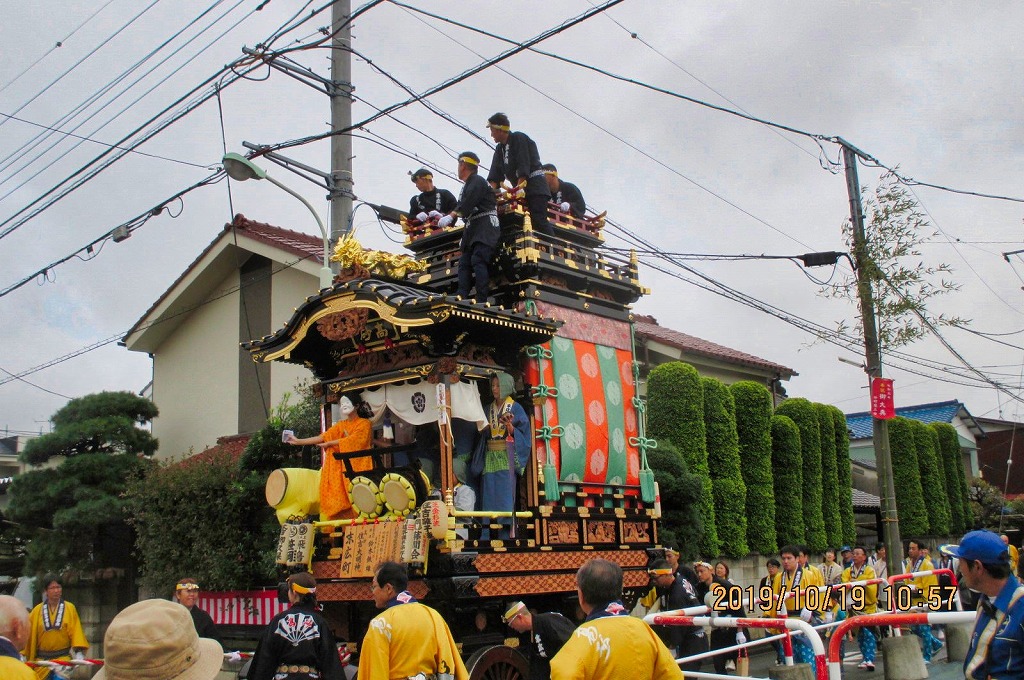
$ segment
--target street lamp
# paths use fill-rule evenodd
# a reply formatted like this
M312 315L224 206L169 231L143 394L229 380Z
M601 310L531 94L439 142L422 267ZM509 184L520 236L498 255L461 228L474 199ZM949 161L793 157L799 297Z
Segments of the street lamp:
M330 238L320 217L312 205L300 194L268 175L266 171L241 154L233 153L228 153L223 156L222 163L225 171L230 178L239 181L245 181L250 179L261 180L266 180L288 193L303 203L309 210L315 219L322 235L323 241L323 265L320 271L319 287L322 289L331 287L333 280L333 274L329 266L330 246Z

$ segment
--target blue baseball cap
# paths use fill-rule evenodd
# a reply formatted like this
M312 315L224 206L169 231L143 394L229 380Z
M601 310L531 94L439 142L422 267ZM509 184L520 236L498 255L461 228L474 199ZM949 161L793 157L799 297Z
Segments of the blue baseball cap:
M998 535L990 531L976 530L968 533L964 536L959 545L943 545L939 547L940 553L971 561L976 560L989 565L1009 564L1009 555L1007 546Z

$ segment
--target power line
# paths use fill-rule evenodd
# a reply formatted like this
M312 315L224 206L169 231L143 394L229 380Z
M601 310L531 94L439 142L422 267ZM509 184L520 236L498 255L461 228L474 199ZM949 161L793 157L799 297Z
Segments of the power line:
M46 276L55 268L83 254L87 255L86 260L93 259L106 242L114 237L115 233L122 232L126 238L152 218L160 214L172 203L194 190L220 181L224 176L223 170L219 170L171 196L154 207L128 220L113 228L71 253L43 267L29 275L10 285L0 291L0 299L41 276Z
M27 380L22 377L18 377L3 367L0 367L0 371L25 384L49 394L70 400L71 397L43 387Z
M348 133L355 129L362 127L390 113L445 90L496 64L517 54L586 20L610 7L620 4L624 0L608 0L599 7L589 10L568 20L557 26L547 30L521 44L507 50L425 91L421 94L391 105L362 121L345 128L278 143L261 150L261 153L299 146L334 136ZM274 59L274 54L265 56L266 59Z
M46 85L28 100L15 109L13 113L18 113L42 95L68 75L88 59L93 56L100 50L134 23L161 0L153 0L153 1L99 44L98 46L90 51L62 73L55 79ZM7 120L1 120L0 125L1 127Z
M234 286L214 296L194 305L183 308L173 313L147 324L129 329L90 344L66 354L17 373L8 373L9 377L0 379L0 386L62 363L105 346L122 339L130 332L145 330L159 324L190 313L206 305L233 294L249 286L263 281L282 271L288 269L313 256L305 256L287 263L281 267L266 274L252 278L247 283Z
M121 109L93 131L93 135L120 117L179 72L251 16L256 10L252 10L241 18L202 48L196 51L184 62ZM84 120L77 124L73 130L77 130L126 93L168 60L177 54L244 2L246 0L239 0L236 4L198 33L176 49L162 61L152 67ZM155 50L99 92L80 106L79 111L85 108L155 53ZM0 200L8 197L47 169L43 167L2 196ZM14 172L17 173L29 166L58 144L59 139ZM83 142L78 142L59 155L55 160L59 160L67 156ZM14 177L12 176L0 182L1 185ZM72 113L77 116L78 111Z
M130 148L117 146L100 140L85 136L79 135L14 116L0 112L0 116L9 119L25 124L41 128L68 137L90 142L113 149L119 149L131 152L139 155L180 164L192 167L205 169L209 166L206 166L174 158L143 152Z
M93 171L21 219L15 219L35 206L110 153L108 149L8 218L1 222L0 240L78 188L124 156L126 152L117 155L98 169ZM233 71L236 67L252 64L254 60L244 56L227 65L179 98L116 143L120 146L170 110L229 72L233 77L222 78L218 85L219 90L240 79L257 68L258 64L249 66L241 73ZM183 109L166 120L156 129L146 134L130 147L135 148L154 136L217 94L217 87L197 99L184 105ZM278 29L278 33L293 30L309 19L304 19L295 24L286 28ZM330 7L331 2L320 10Z
M26 74L48 56L61 47L82 28L115 0L108 0L90 15L74 29L64 37L56 41L53 46L31 64L10 80L0 88L1 93Z

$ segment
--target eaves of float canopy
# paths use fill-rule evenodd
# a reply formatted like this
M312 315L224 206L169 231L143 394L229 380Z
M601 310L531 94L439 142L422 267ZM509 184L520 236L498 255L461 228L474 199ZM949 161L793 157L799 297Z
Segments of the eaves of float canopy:
M558 320L441 294L431 290L384 280L368 278L339 283L317 295L309 297L297 308L289 321L274 334L241 345L258 362L281 361L306 365L321 382L340 378L340 362L345 355L374 352L414 342L423 348L425 356L437 358L456 354L459 348L470 343L481 346L519 347L547 342L563 322ZM355 334L341 341L325 337L318 321L343 318L366 309L365 327L358 328ZM382 320L388 327L389 333L373 332L368 328Z

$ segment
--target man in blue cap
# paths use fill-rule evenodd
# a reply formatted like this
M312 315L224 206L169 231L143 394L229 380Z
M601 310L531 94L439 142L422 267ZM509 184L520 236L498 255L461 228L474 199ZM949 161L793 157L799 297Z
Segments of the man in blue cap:
M983 680L987 678L1024 678L1024 587L1011 572L1008 550L998 535L989 531L972 531L965 535L959 545L943 545L939 551L959 559L964 582L970 589L980 593L977 620L964 666L964 676L970 680Z

